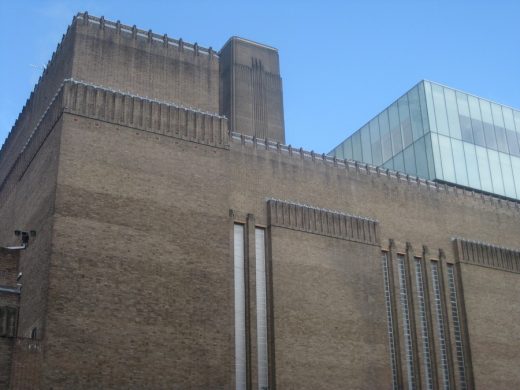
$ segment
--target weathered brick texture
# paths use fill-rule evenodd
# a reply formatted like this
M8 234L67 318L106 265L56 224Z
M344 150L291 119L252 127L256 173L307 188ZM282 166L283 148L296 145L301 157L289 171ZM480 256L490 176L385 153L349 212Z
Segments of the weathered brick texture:
M0 246L15 244L14 229L37 231L26 250L17 252L17 271L0 248L0 277L11 281L16 272L23 272L17 338L0 338L0 386L6 386L9 368L13 388L74 389L231 389L235 387L234 222L246 225L244 260L247 380L250 389L258 388L255 226L265 228L269 375L269 389L369 389L413 386L441 388L445 382L453 388L519 388L518 369L518 249L520 245L520 204L348 161L343 161L284 145L281 138L261 139L256 132L232 133L223 108L221 89L221 59L214 51L83 14L77 16L2 150L0 158ZM269 116L244 109L249 125L269 136ZM424 334L429 335L430 351L425 348ZM422 266L423 280L417 277L418 263ZM465 237L463 245L453 237Z

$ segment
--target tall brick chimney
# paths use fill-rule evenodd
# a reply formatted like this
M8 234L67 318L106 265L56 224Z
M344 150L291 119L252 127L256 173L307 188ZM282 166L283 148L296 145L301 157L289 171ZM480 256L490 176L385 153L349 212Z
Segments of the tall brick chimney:
M285 143L285 136L283 108L282 81L280 75L279 59L277 49L238 37L231 37L220 51L220 113L230 119L230 130L249 135Z

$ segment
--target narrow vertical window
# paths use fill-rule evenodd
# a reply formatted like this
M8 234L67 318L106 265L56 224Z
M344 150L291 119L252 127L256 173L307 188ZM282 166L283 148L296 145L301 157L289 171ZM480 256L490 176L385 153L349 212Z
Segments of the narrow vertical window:
M389 338L389 342L390 358L392 374L392 389L396 390L398 389L397 368L396 349L395 345L394 328L394 324L392 310L393 310L392 305L390 283L389 278L388 255L385 251L382 254L382 262L384 281L385 300L386 306L387 322L387 326Z
M409 304L408 289L406 281L406 277L405 260L403 255L398 255L397 260L399 281L400 301L402 312L405 354L407 369L408 388L412 390L416 388L414 369L414 362L412 338Z
M235 362L236 390L246 390L246 345L245 322L245 279L244 256L244 226L240 224L234 224L234 281L235 303Z
M457 300L457 294L455 280L455 272L453 264L448 264L447 268L448 274L448 282L453 323L457 357L457 363L460 379L460 387L462 390L466 390L467 388L465 369L465 365L461 325Z
M432 282L434 294L437 323L437 331L439 339L442 379L442 383L441 385L443 389L450 389L448 357L447 354L446 335L444 314L442 309L440 280L438 263L435 261L431 261L432 277Z
M421 260L420 258L415 258L416 280L418 301L421 332L423 348L423 353L424 367L427 389L433 389L433 374L431 358L431 348L428 330L428 324L426 310L425 295L424 278Z
M268 363L267 340L267 320L266 287L265 249L265 230L261 228L255 228L255 235L256 269L256 297L257 319L257 340L258 362L258 384L259 390L268 390Z

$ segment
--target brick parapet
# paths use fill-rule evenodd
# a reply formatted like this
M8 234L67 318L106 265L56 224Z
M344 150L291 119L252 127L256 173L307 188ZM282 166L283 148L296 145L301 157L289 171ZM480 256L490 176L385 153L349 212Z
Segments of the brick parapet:
M145 98L122 92L67 78L62 84L34 128L0 184L0 200L5 199L22 176L37 152L63 112L84 116L90 118L137 129L214 147L225 148L229 147L227 119L222 116L197 110L190 109L174 103Z
M13 159L17 158L20 148L26 141L26 134L34 128L34 118L40 118L45 112L49 104L49 95L46 91L52 91L66 80L72 76L72 65L74 33L77 27L90 26L98 26L103 29L109 29L132 39L146 40L155 47L162 45L165 49L169 47L176 47L182 52L191 52L195 56L203 55L210 59L218 62L219 56L211 47L207 48L194 44L170 38L166 34L162 35L140 29L135 26L130 26L106 20L102 17L92 16L86 12L75 15L66 32L45 66L38 80L0 149L0 183L7 177L6 166L11 166ZM185 107L186 109L197 110L191 107Z
M211 47L207 48L198 45L198 43L193 43L184 42L181 37L179 40L168 37L166 33L162 35L155 33L151 30L143 30L136 27L136 25L131 26L123 24L119 21L114 22L107 20L103 17L98 17L90 15L86 12L82 13L78 13L75 17L75 19L87 25L95 25L102 29L113 29L118 33L125 34L132 38L145 40L149 42L149 43L162 44L166 47L171 46L177 47L181 51L187 51L191 52L195 55L205 55L212 59L218 60L219 56Z
M483 202L520 211L520 202L509 200L446 184L436 182L351 160L344 160L287 145L234 132L229 135L227 119L217 114L201 111L172 102L166 102L111 89L85 82L67 78L59 88L25 143L0 184L0 198L4 197L15 182L20 179L30 162L59 117L62 111L108 122L215 147L228 148L231 142L239 143L245 146L277 153L294 158L304 159L346 170L349 174L362 175L371 175L392 180L400 183L425 189L431 191L446 193L456 197L462 196L474 199L479 199Z
M349 174L360 175L370 175L375 177L384 178L406 185L424 189L430 191L448 194L454 197L463 197L478 200L495 206L508 208L516 211L520 213L520 201L507 199L471 190L458 186L429 180L389 169L385 169L369 164L347 159L339 159L325 154L321 154L273 141L258 138L235 132L230 132L230 144L240 144L245 147L250 147L259 150L263 150L296 159L310 160L318 164L324 164L328 166L344 170Z

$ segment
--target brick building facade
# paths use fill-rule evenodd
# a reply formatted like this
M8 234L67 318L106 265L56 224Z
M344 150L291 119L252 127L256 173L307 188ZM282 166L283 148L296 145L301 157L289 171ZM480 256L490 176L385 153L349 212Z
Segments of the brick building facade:
M519 387L520 338L520 203L308 151L285 145L281 80L276 49L239 38L231 38L220 52L84 14L75 17L22 111L0 153L0 245L17 245L16 229L36 231L25 249L0 249L0 297L2 321L0 340L0 388L82 389L116 388L125 389L373 389L377 388L508 389ZM4 333L6 312L16 312L16 329Z

